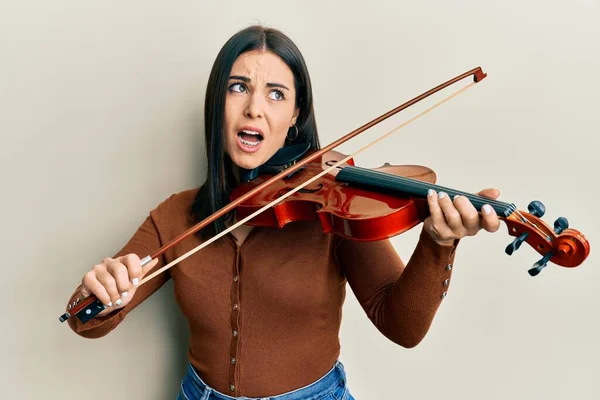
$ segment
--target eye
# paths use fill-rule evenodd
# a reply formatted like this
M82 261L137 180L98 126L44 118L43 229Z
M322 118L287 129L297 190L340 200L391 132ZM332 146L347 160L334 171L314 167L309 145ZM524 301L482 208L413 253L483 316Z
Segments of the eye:
M280 101L285 99L285 97L282 91L278 90L273 90L269 95L270 98L274 100Z
M230 91L232 92L245 93L246 91L246 87L241 83L233 83L229 88Z

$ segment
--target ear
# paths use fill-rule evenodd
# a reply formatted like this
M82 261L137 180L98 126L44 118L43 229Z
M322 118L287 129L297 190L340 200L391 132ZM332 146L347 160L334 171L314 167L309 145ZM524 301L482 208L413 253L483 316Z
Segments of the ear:
M292 116L290 127L291 127L295 125L300 112L299 108L296 108L294 112L293 117Z

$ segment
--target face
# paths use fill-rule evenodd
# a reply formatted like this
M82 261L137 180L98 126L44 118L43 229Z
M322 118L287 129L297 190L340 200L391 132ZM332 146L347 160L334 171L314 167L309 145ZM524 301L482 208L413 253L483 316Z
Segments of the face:
M257 50L241 54L232 66L225 103L225 126L224 137L225 151L236 165L248 169L253 169L263 164L283 146L289 129L295 124L299 111L295 106L295 90L293 73L285 63L276 55L268 51Z

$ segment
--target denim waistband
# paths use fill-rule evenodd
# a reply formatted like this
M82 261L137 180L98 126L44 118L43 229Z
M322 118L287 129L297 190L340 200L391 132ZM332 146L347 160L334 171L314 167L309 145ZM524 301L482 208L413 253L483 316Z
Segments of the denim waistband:
M345 387L346 383L346 375L343 364L339 361L336 362L330 371L316 381L304 387L285 393L273 396L253 398L247 397L232 397L217 391L206 384L199 376L191 364L188 364L188 368L187 373L181 384L181 390L178 399L187 400L238 400L242 399L247 400L304 400L319 399L341 387Z

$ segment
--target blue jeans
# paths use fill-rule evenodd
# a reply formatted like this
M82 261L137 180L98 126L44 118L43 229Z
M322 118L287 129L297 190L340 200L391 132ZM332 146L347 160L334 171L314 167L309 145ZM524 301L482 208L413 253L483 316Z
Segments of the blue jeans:
M355 400L350 393L346 385L346 374L342 363L338 360L330 371L316 381L302 388L279 395L260 398L236 397L232 397L216 391L203 382L191 365L189 365L187 373L182 381L180 391L176 400L230 400L234 399L259 400Z

